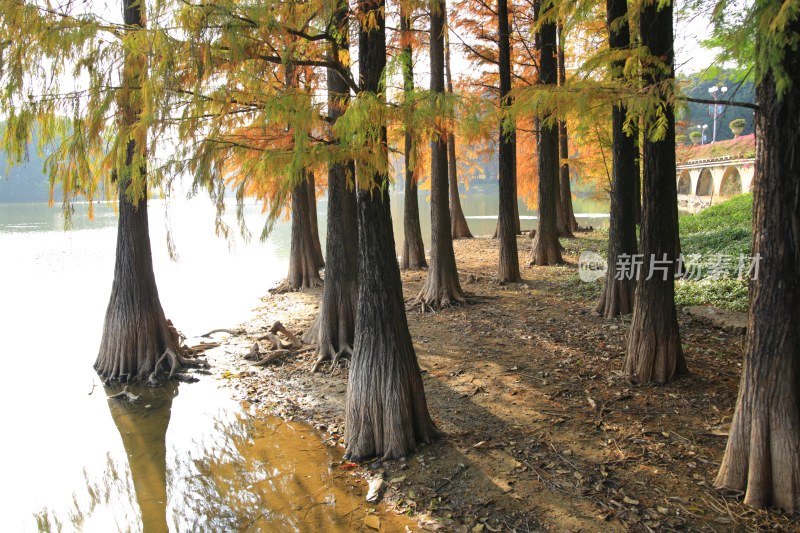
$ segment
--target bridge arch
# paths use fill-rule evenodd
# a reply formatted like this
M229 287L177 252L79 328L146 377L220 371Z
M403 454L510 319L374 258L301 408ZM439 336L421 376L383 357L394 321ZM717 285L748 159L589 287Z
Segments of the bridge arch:
M720 184L719 193L720 197L728 197L737 195L743 193L742 179L738 169L733 166L729 166L725 171Z
M680 173L677 185L677 193L681 195L687 195L691 194L691 179L689 170L685 170Z
M708 168L703 168L699 176L697 183L695 194L698 196L711 196L713 193L713 187L714 183L713 179L712 174Z

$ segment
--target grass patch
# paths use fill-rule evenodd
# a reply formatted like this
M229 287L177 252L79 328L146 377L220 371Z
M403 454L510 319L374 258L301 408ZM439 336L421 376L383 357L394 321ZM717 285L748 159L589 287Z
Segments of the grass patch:
M740 258L749 258L752 254L752 194L746 193L708 208L694 215L682 215L679 221L681 246L692 280L680 280L676 282L676 304L681 305L711 305L737 311L746 311L748 303L747 279L739 279Z

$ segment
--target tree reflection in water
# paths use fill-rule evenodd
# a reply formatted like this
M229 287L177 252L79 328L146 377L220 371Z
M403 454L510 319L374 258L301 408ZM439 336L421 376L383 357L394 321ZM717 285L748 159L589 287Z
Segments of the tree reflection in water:
M172 401L178 393L178 385L169 384L157 389L131 387L129 392L142 395L139 402L108 399L109 410L120 435L128 461L127 466L109 453L102 477L93 479L84 470L85 488L75 495L65 523L52 509L46 508L35 515L39 531L83 530L160 532L165 531L350 531L360 528L367 513L373 510L364 503L364 483L330 465L341 461L341 454L320 444L318 433L304 424L282 421L276 417L259 418L235 409L223 409L211 419L202 414L203 406L192 406L201 414L197 420L176 422L170 434L171 449L168 470L166 436L171 417ZM411 522L398 517L382 518L382 531L405 531L403 525ZM109 396L121 390L108 388L105 392Z

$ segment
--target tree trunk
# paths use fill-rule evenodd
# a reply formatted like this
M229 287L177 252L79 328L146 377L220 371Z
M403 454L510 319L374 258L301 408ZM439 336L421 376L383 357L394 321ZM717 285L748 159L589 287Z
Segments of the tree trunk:
M313 172L306 172L307 193L309 202L309 219L313 245L315 255L317 259L319 268L325 268L324 256L321 248L321 244L319 236L316 195L315 177Z
M432 442L439 434L429 415L421 376L407 324L399 269L397 264L388 193L388 176L376 175L377 188L374 194L359 190L357 207L359 240L358 267L360 280L354 353L350 369L346 402L346 457L355 460L377 457L387 459L405 456L414 451L419 444ZM359 34L359 60L362 91L377 92L386 63L384 0L360 0L358 7L359 16L365 17L367 12L375 14L375 24L367 28L361 26ZM385 128L382 141L386 142Z
M431 242L430 265L425 283L416 300L424 307L440 308L465 301L458 277L452 239L450 211L448 201L448 180L446 131L434 131L431 143ZM441 0L432 0L431 7L430 47L431 59L431 91L435 94L444 94L444 41L443 37L445 3Z
M719 488L744 491L744 503L756 507L774 506L793 514L800 510L800 353L800 240L800 147L797 134L800 129L800 58L790 44L786 44L779 56L775 50L772 57L783 57L778 66L789 79L782 94L777 91L774 67L768 69L756 89L759 110L756 117L758 139L753 204L753 256L761 259L756 275L751 276L749 314L746 345L739 392L725 453L715 484ZM795 16L781 31L782 43L790 43L800 34L800 21ZM760 33L756 37L756 55L760 58L769 44L767 36ZM781 1L773 0L764 4L764 13L780 12ZM776 27L772 20L758 20L759 28Z
M500 243L498 270L498 279L507 282L517 282L521 280L516 236L518 232L518 214L516 210L516 200L515 137L512 132L504 131L503 119L500 120L498 152L499 160L499 194L498 221L496 233ZM511 103L510 91L511 87L510 38L508 6L507 0L498 0L498 35L500 94L501 109L507 108Z
M328 198L326 264L324 291L318 317L308 337L304 336L304 340L317 343L314 371L322 361L330 359L334 364L341 355L352 354L355 332L355 321L358 291L358 235L355 190L347 185L348 178L352 181L355 175L354 162L330 164L328 168ZM327 69L328 113L329 122L333 124L343 115L349 102L350 90L348 84L334 68ZM337 29L338 41L331 44L331 57L339 58L342 53L350 53L347 29L348 17L346 0L340 0L332 20L333 27Z
M177 335L170 327L161 305L154 275L147 214L147 182L143 159L144 148L131 139L126 146L125 166L115 172L119 199L119 210L114 277L98 355L94 367L103 380L122 382L147 379L156 369L162 356L168 349L175 355L169 359L171 373L180 367L182 349ZM140 98L135 92L145 74L141 69L139 58L131 57L134 52L126 52L122 73L123 93L121 114L124 128L131 127L138 119L141 113ZM144 27L145 17L141 4L132 0L123 0L124 23L133 31ZM132 185L134 173L137 189L143 191L141 198L131 199L127 189Z
M633 306L636 282L634 276L627 276L616 268L621 256L623 261L637 253L635 202L636 189L635 184L639 181L638 154L635 137L624 132L623 127L627 112L626 106L619 104L612 107L612 176L610 221L607 270L605 284L595 311L606 318L631 313ZM629 27L626 21L628 13L626 0L607 0L607 26L610 36L609 43L612 50L623 50L630 47ZM620 79L623 75L624 61L616 61L611 66L612 76Z
M451 235L453 239L464 238L473 238L464 215L460 201L458 181L455 141L455 137L452 131L448 131L447 138L448 165L449 183L449 192L451 215ZM453 89L450 58L449 30L447 24L446 1L445 3L445 27L443 31L443 35L445 44L445 68L447 91L449 94L453 94Z
M530 263L534 265L555 265L563 262L556 224L559 194L559 155L558 132L557 125L547 122L548 116L536 121L539 133L537 142L539 179L538 192L539 223L531 251ZM557 81L556 44L556 24L552 22L541 24L536 41L540 53L540 83L544 85L555 85ZM539 0L535 3L538 19L541 6Z
M570 180L568 134L567 123L565 119L558 121L560 172L559 210L561 222L559 229L559 237L574 238L574 233L579 227L575 218L572 200ZM560 20L557 25L558 51L558 86L563 86L566 80L565 57L563 25Z
M659 8L654 3L642 7L640 22L642 44L648 48L651 55L666 62L671 72L666 74L663 69L651 64L643 64L643 79L656 96L662 99L663 119L666 124L662 139L655 142L647 131L644 143L644 184L642 227L642 245L643 263L635 294L634 308L624 369L630 380L639 383L664 383L687 371L681 345L674 300L674 277L678 232L677 192L675 176L675 136L674 107L668 98L669 91L663 85L674 83L673 58L673 12L671 3ZM657 127L656 117L651 117L648 129Z
M289 262L289 271L287 279L287 288L291 290L297 290L317 287L323 285L319 274L318 259L316 255L310 224L308 190L305 179L294 187L291 194L292 217L290 255Z
M409 270L419 270L427 267L419 217L418 194L418 188L412 162L415 158L416 143L410 130L411 126L410 116L405 123L405 135L404 166L405 170L404 219L404 240L401 261L401 268ZM409 8L402 2L400 7L403 12L400 18L402 49L400 59L403 73L404 93L406 100L414 89L413 72L413 52L411 42L411 14L405 11Z

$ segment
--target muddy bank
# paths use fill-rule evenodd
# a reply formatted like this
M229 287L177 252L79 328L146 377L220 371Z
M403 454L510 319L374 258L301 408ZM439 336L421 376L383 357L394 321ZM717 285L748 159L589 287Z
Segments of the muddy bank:
M727 531L758 530L798 531L798 522L782 515L743 507L735 495L720 493L712 488L733 411L739 378L743 337L696 322L681 312L681 335L691 374L665 387L631 387L621 374L628 319L606 320L591 313L600 287L578 281L576 266L579 251L602 248L603 235L595 233L566 242L566 266L524 268L522 284L502 284L495 281L496 241L482 238L454 243L462 282L471 304L431 314L410 313L409 324L423 373L431 414L447 437L406 460L352 468L353 476L367 478L383 475L389 487L380 507L414 516L420 528L453 531L647 531L656 530ZM240 398L287 419L308 419L323 432L326 445L341 445L347 368L324 365L312 375L313 353L304 353L277 366L257 367L242 357L276 319L297 333L311 325L322 291L268 296L245 328L246 335L230 337L216 358L216 368ZM425 273L403 273L405 298L415 297L425 279ZM529 240L520 237L521 261L527 259Z

